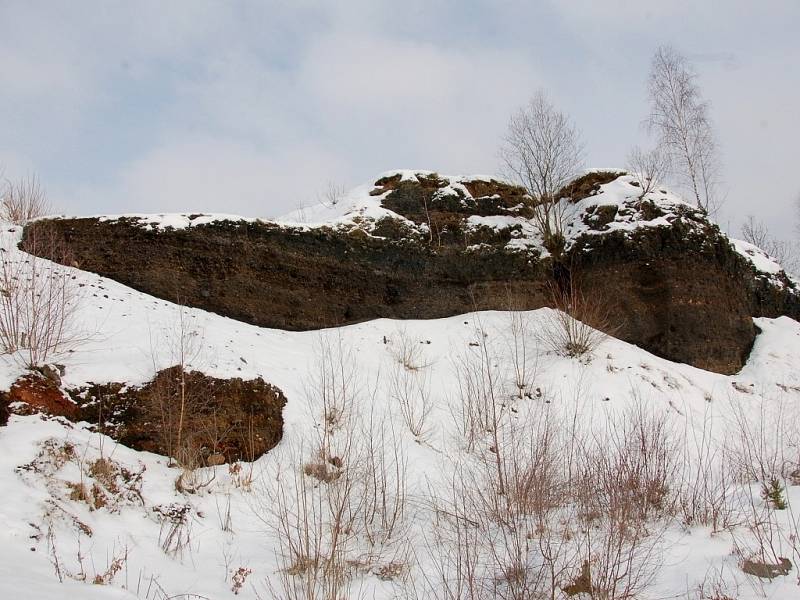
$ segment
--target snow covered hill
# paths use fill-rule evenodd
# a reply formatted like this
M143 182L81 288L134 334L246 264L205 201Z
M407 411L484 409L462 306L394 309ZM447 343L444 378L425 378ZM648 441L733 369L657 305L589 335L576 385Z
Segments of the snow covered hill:
M0 237L4 260L47 277L67 277L72 292L69 344L48 354L46 362L63 366L59 384L66 390L110 381L140 386L180 360L175 349L193 346L184 366L217 378L265 379L286 394L283 440L258 461L185 469L165 457L123 447L88 423L30 413L17 405L0 433L0 598L96 598L486 598L789 598L797 596L800 541L800 324L788 317L754 319L760 332L743 370L731 377L669 361L575 323L551 308L519 312L485 311L427 320L378 319L334 329L300 332L263 328L151 297L109 279L32 257L16 249L22 230L6 225ZM305 213L316 224L381 218L380 198L362 190L338 205ZM8 390L25 371L25 352L0 355L0 390ZM611 227L626 229L623 179L602 186L601 202L618 206ZM572 327L587 340L586 352L572 352L564 345L563 327ZM765 276L777 273L769 258L736 244ZM146 218L147 227L178 226L180 219ZM499 227L517 217L476 217Z

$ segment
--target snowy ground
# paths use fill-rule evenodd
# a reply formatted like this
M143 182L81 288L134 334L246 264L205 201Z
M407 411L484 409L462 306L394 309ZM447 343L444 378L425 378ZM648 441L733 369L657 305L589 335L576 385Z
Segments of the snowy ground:
M756 551L747 516L767 514L774 553L798 563L796 535L800 487L791 485L790 471L800 466L800 324L788 318L755 320L761 331L747 364L738 375L724 376L667 361L618 340L606 337L587 357L575 358L555 353L546 342L556 314L548 308L525 313L485 312L435 320L397 321L382 319L332 330L299 333L259 328L199 310L185 309L89 273L67 268L79 291L75 346L50 360L65 365L65 387L113 381L141 384L152 379L155 371L174 364L176 325L183 310L200 348L189 367L216 377L263 378L286 393L285 437L278 447L254 463L197 470L194 476L204 486L195 494L177 492L174 483L181 472L162 457L128 449L82 425L38 416L14 416L0 431L0 597L17 598L250 598L293 597L281 583L307 574L287 575L285 528L296 524L297 513L322 513L347 475L329 485L302 473L322 445L354 460L370 460L367 439L381 448L377 452L388 465L387 492L402 512L391 540L369 541L386 533L352 526L342 547L350 568L342 596L374 598L422 596L429 587L443 597L437 574L442 556L441 511L464 472L479 473L494 452L492 436L481 430L470 441L464 430L463 399L481 385L502 414L503 442L547 423L585 440L606 436L630 407L641 407L664 422L680 441L680 472L700 463L705 441L719 451L708 463L718 467L724 454L742 458L742 434L752 435L758 449L747 457L773 466L785 487L789 509L774 510L759 496L760 484L728 481L735 514L728 528L685 524L678 514L648 525L658 541L646 546L650 560L659 566L641 592L641 598L714 598L712 588L736 598L790 598L800 594L797 569L771 580L745 574L739 566ZM98 509L73 492L96 483L115 488L112 503ZM0 355L0 387L7 389L23 371L18 360ZM3 226L0 243L12 260L28 258L14 248L20 231ZM341 411L336 424L328 428L322 415L335 403ZM111 483L93 470L97 464L111 464ZM312 503L302 511L294 510L299 497ZM565 585L578 574L573 570L559 583ZM331 543L324 532L319 534L322 546Z

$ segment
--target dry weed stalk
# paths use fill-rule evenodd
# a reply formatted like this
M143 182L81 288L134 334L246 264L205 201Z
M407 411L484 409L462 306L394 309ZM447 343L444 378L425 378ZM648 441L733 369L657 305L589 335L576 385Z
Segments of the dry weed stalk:
M415 438L420 442L426 442L430 432L430 425L429 418L433 408L433 402L430 389L431 384L430 373L426 370L409 370L398 362L390 376L390 393L404 423Z

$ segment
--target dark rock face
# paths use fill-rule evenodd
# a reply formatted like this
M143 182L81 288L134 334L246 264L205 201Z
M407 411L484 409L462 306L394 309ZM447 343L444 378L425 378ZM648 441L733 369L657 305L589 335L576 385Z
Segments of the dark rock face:
M508 253L499 248L464 254L463 243L456 249L431 247L426 241L381 239L369 236L363 230L337 231L322 228L308 231L287 230L271 224L221 222L181 230L149 231L127 221L107 223L92 219L67 219L37 223L37 227L54 228L66 243L77 265L158 297L202 308L256 325L293 330L306 330L367 320L378 317L411 318L438 318L474 309L506 308L507 291L524 300L524 308L540 307L544 304L543 284L547 266L525 255Z
M743 365L756 335L751 316L800 316L800 306L788 280L783 287L759 277L748 261L736 253L718 229L688 210L665 227L646 227L625 236L618 231L579 237L563 257L541 259L537 249L520 251L505 246L519 231L468 226L469 215L529 217L522 189L493 181L460 182L470 193L441 194L447 182L433 173L410 183L397 176L377 180L374 195L383 195L382 205L408 218L410 223L387 217L368 227L293 229L262 222L218 222L177 230L150 231L132 219L104 222L94 219L68 219L36 222L32 227L49 229L64 242L80 268L106 276L155 296L201 308L260 326L302 330L346 324L374 318L437 318L479 309L534 309L551 304L548 283L563 269L579 272L585 294L603 298L620 330L614 335L666 358L723 373L734 373ZM594 195L601 185L616 178L618 174L594 173L579 180L568 191L573 200ZM586 216L600 232L615 216L603 206ZM643 203L637 210L660 218L660 208Z
M737 372L746 360L756 335L751 316L775 316L788 312L797 316L800 312L797 305L785 306L778 302L759 301L755 293L752 270L744 259L731 250L726 240L710 231L706 235L694 238L679 228L658 228L629 237L615 234L584 239L572 252L574 265L583 276L585 288L605 295L610 312L610 320L620 326L618 337L630 341L658 355L709 370L729 374Z

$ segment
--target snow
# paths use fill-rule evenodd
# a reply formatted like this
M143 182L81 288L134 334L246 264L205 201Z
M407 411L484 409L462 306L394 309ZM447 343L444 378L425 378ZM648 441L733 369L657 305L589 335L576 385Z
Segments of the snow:
M784 271L778 262L761 249L754 245L744 241L730 238L730 240L737 252L748 260L758 272L774 275Z
M58 267L73 276L81 291L78 319L82 341L75 349L52 358L65 366L64 385L68 387L115 381L136 385L151 380L156 370L172 365L177 320L182 312L203 348L188 367L215 377L263 378L286 393L285 433L280 445L251 465L254 482L248 490L225 465L197 472L210 483L198 494L179 493L174 484L181 472L160 456L129 449L83 425L37 416L12 416L7 426L0 428L0 598L113 598L232 597L232 577L238 568L253 569L237 597L271 597L266 580L277 586L280 566L278 537L266 524L265 499L296 458L319 435L320 398L312 391L324 344L341 345L352 359L360 392L356 411L390 424L408 466L407 481L410 509L405 535L426 569L425 546L435 525L427 493L446 493L457 463L471 458L458 439L459 365L476 358L485 343L498 373L507 378L515 343L524 340L536 392L529 398L510 401L523 419L550 411L559 416L579 415L587 427L602 431L613 415L643 400L650 409L673 419L677 428L700 435L711 420L721 441L735 434L738 414L753 422L765 416L791 425L800 422L800 324L787 317L754 320L761 332L741 373L729 377L665 360L615 338L607 338L585 360L552 353L542 341L556 314L551 308L514 314L490 311L432 320L377 320L325 331L293 332L261 328L150 297L110 280L72 268ZM674 524L665 528L660 558L663 566L645 598L682 597L718 569L730 586L738 586L740 599L795 597L797 571L764 584L742 573L731 550L747 532L712 532L709 528ZM70 498L68 484L93 482L86 466L106 456L132 472L142 472L141 501L127 499L116 509L90 509L86 502ZM333 205L320 205L289 215L279 222L296 227L349 226L361 219L376 220L392 213L379 205L383 196L369 196L372 186L361 186ZM423 440L409 432L393 398L393 378L406 373L397 356L405 346L414 348L419 374L427 382L432 403L427 434ZM666 210L668 215L644 222L618 215L638 199L637 190L624 175L572 207L576 217L595 205L617 206L618 214L608 231L670 226L670 207L688 207L679 197L657 190L648 197ZM162 551L163 526L153 509L174 503L188 506L192 542L182 555ZM519 226L522 234L508 245L521 250L536 248L536 232L527 220L512 216L472 217L469 225L506 229ZM226 215L137 215L140 224L153 229L180 228L236 218ZM48 443L63 447L65 441L75 447L74 458L48 472L18 468L34 461ZM359 575L357 597L392 598L399 592L392 584L368 572ZM7 260L28 260L16 247L22 230L6 225L0 231L0 244ZM0 389L7 389L23 370L11 356L0 356ZM742 242L733 242L762 272L775 274L776 263ZM127 557L122 568L106 586L89 584L125 552ZM790 504L800 507L800 485L787 488ZM569 239L592 232L576 218ZM229 506L233 521L232 531L225 531L222 517ZM464 178L450 177L447 193L455 193ZM779 525L788 531L791 514L781 510ZM387 172L411 179L429 172ZM89 527L93 535L82 532L76 521Z
M102 222L115 222L123 220L137 225L145 229L154 231L173 230L180 230L198 226L221 222L240 222L245 223L262 222L262 219L222 213L126 213L124 214L98 214L85 216L55 215L51 217L45 217L41 219L72 219L77 218L96 219Z
M568 215L566 231L567 247L583 235L602 235L613 231L632 232L640 228L655 227L667 227L671 225L671 220L677 217L675 209L695 209L678 196L660 187L650 192L641 198L641 188L635 185L636 177L629 175L622 175L608 183L600 186L596 194L581 200L565 209ZM584 215L596 206L617 208L614 219L601 229L595 229L585 222ZM666 214L649 220L644 218L639 208L641 201L652 202Z

